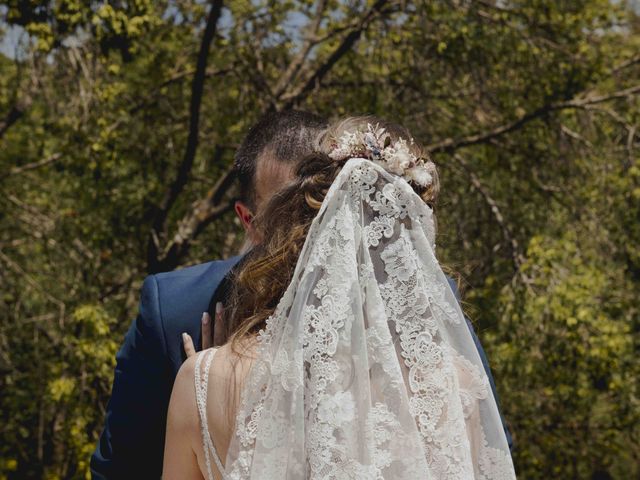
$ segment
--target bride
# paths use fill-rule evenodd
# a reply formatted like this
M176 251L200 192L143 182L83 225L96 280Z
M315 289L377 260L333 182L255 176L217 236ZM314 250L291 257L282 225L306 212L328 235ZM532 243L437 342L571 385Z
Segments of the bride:
M439 188L436 168L405 128L371 116L348 118L333 124L318 139L316 153L301 163L292 182L276 194L254 221L261 242L248 253L235 273L230 303L224 311L227 340L222 347L207 349L189 358L180 370L174 386L168 416L163 478L252 479L514 479L515 473L495 400L463 314L435 255L436 228L432 205Z

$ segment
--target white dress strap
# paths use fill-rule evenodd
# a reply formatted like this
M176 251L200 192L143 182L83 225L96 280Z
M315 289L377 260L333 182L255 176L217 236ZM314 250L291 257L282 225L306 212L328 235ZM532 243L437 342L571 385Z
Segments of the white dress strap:
M215 480L213 474L211 467L211 457L212 455L217 467L223 479L226 479L222 463L213 443L208 426L206 408L207 401L208 383L210 367L214 356L218 348L217 347L198 352L195 367L195 385L197 406L199 413L205 458L208 480ZM202 372L202 363L204 359L204 372Z

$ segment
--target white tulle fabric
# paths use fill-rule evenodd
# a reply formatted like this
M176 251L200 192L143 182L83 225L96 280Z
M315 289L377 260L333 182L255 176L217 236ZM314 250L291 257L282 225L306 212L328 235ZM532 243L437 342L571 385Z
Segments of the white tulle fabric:
M494 397L460 307L435 256L435 236L432 212L406 181L368 160L357 158L348 160L332 185L310 230L288 289L258 337L256 356L244 386L234 434L225 460L225 479L394 479L515 479L514 469Z

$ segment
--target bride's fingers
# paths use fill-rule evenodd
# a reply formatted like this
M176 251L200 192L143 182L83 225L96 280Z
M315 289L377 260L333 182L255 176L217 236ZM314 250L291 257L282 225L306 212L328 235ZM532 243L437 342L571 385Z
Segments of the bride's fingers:
M192 338L186 333L182 333L182 337L184 349L187 357L188 358L196 354L195 348L194 345Z
M223 340L222 335L223 337L223 328L222 319L223 307L221 302L217 302L215 310L215 322L213 336L213 345L221 345Z
M202 350L208 349L213 345L212 332L212 324L210 316L208 312L203 312L201 323Z

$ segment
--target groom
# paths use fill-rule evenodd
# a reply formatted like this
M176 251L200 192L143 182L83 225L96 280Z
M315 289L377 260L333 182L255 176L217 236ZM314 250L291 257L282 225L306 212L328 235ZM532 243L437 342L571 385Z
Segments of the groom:
M132 324L116 357L117 361L111 397L107 407L104 429L91 460L91 470L93 479L160 478L162 468L166 418L171 391L175 377L184 359L181 336L182 332L188 333L197 345L202 345L200 317L214 304L213 293L225 288L225 275L241 259L241 255L225 260L214 261L174 271L148 276L142 286L139 312ZM240 184L241 195L235 206L235 210L245 229L248 248L254 241L251 220L255 212L290 178L297 162L312 151L312 138L327 126L327 121L309 112L295 111L269 113L250 129L235 155L234 167ZM493 381L484 352L472 329L473 337L495 393ZM458 295L455 283L449 278L453 290Z
M188 333L197 345L201 345L200 333L202 313L208 310L213 294L226 274L242 257L237 256L226 260L214 261L174 271L148 276L143 283L138 315L132 324L116 357L117 362L110 401L107 406L104 429L91 460L91 470L93 479L159 478L162 470L166 418L171 391L176 374L184 360L181 332ZM327 126L326 120L307 112L289 111L269 114L251 128L236 153L234 165L239 182L241 198L235 203L235 210L245 229L248 243L253 241L251 222L253 214L292 174L295 161L311 153L312 139Z

